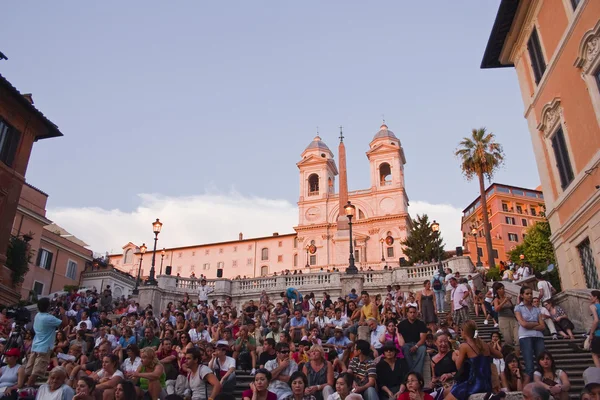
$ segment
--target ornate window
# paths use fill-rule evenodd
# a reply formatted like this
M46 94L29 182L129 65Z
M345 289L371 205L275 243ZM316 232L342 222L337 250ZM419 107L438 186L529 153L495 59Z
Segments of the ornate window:
M575 66L581 69L581 75L586 83L596 115L599 125L600 123L600 21L598 21L594 27L583 35L580 45L577 59L575 61Z
M319 193L319 176L316 174L311 174L308 179L308 196L318 195Z

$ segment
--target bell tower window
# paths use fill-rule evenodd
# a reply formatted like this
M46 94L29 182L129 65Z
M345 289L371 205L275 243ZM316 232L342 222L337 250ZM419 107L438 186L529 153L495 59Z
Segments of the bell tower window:
M318 195L319 193L319 176L316 174L311 174L308 179L308 183L309 187L308 194L309 196Z
M392 183L391 166L387 163L382 163L379 168L380 186L384 186L391 185Z

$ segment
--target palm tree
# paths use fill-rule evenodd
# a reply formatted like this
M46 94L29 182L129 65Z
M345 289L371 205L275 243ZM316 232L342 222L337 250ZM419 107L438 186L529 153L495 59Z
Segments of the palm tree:
M487 201L485 193L484 176L490 181L494 173L502 164L504 160L504 156L502 145L496 142L494 134L486 132L486 128L473 129L471 136L463 138L454 154L460 159L462 171L468 181L477 176L479 182L483 219L484 231L486 243L489 267L495 266L491 238L489 220L487 210Z

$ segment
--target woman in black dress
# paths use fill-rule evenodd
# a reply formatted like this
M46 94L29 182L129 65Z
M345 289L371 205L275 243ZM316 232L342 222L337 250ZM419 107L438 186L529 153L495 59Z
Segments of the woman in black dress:
M403 383L408 372L408 367L404 358L397 358L398 349L394 343L390 341L385 343L381 350L384 355L376 366L377 377L377 381L379 389L379 396L380 400L394 400L406 389Z

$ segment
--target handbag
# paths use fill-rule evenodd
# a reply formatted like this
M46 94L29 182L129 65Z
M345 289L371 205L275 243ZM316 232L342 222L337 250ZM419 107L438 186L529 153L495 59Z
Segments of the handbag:
M591 350L591 346L592 336L590 335L588 335L585 340L583 345L583 349L587 351L589 351Z

